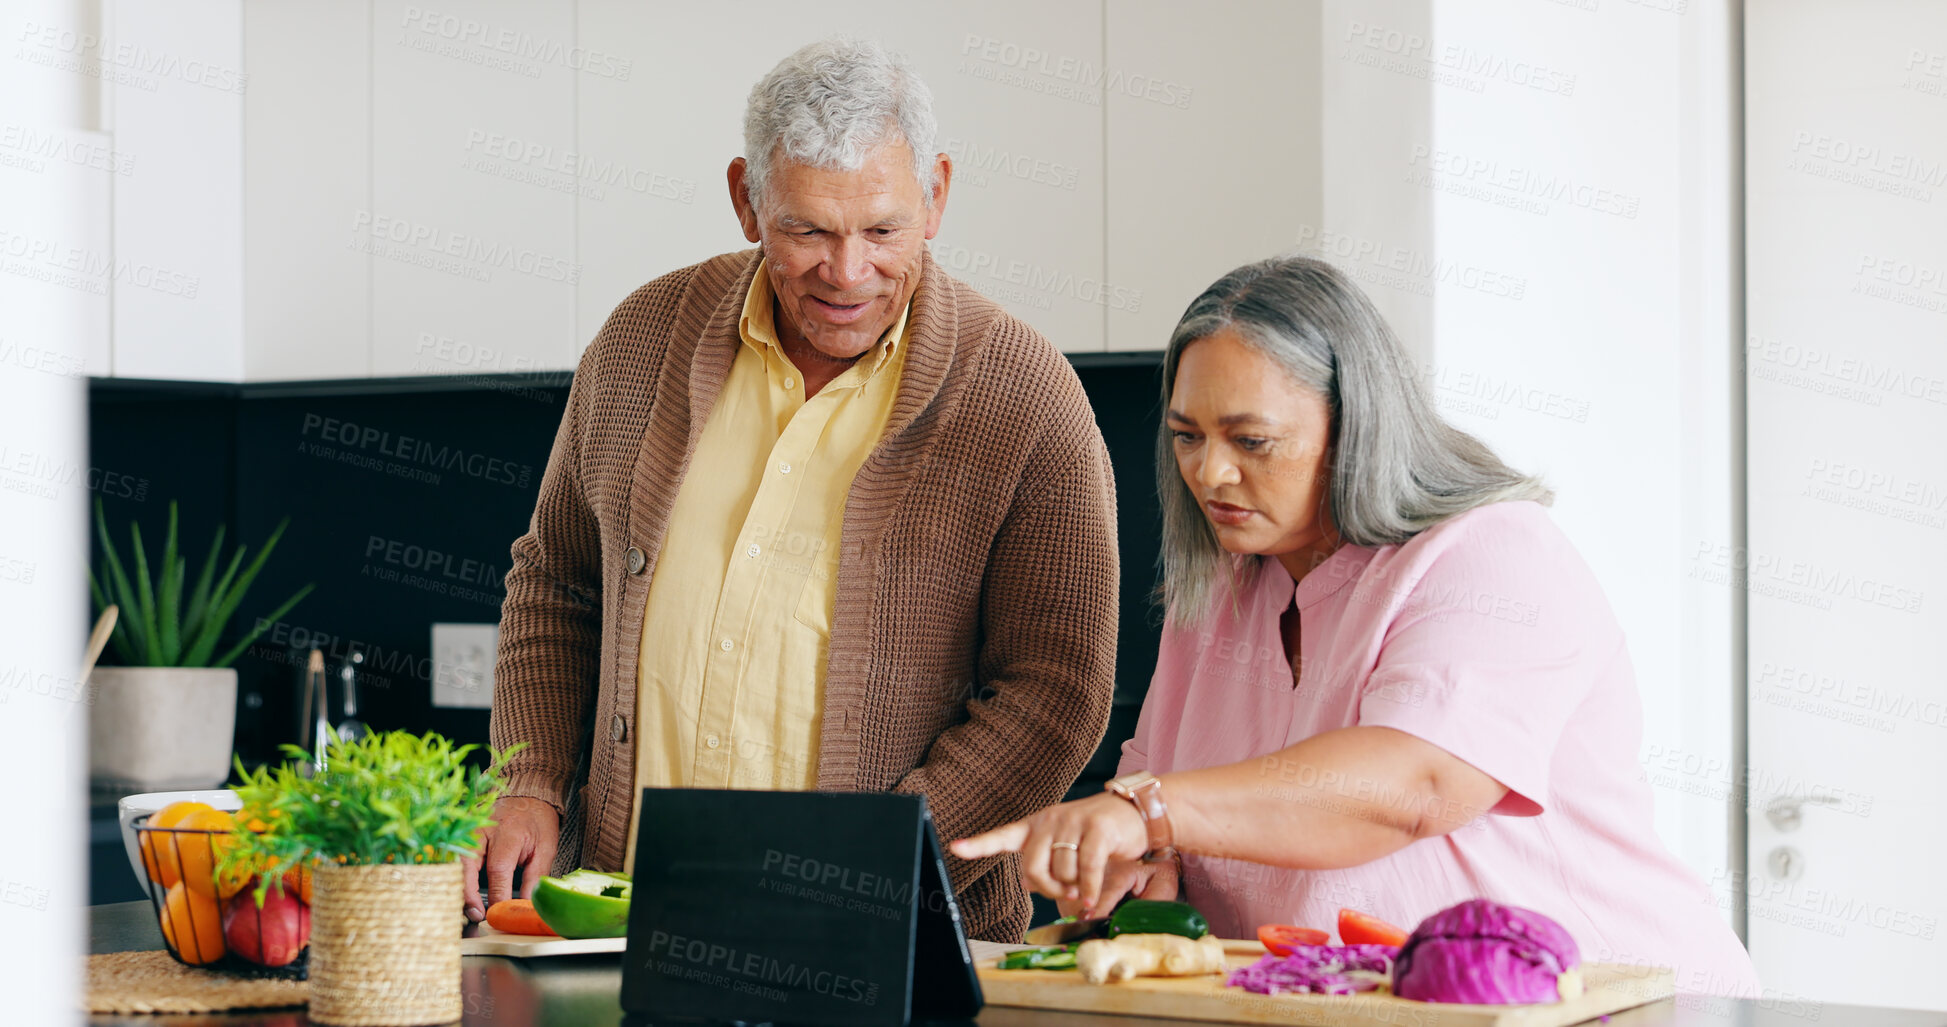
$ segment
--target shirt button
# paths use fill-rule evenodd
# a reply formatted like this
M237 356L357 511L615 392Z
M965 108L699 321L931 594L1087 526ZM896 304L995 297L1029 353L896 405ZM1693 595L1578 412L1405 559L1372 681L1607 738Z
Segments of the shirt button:
M794 378L788 377L783 379L783 386L788 389L795 388L796 383Z
M755 558L759 556L761 551L759 544L753 543L747 547L746 553L749 558Z
M610 726L610 737L613 742L622 742L626 738L627 726L624 717L618 714L612 718Z
M646 557L642 550L637 547L630 546L625 553L625 561L627 572L632 575L641 573L646 563Z
M781 474L787 474L791 473L792 467L790 463L787 462L781 463L779 469Z
M728 652L732 651L734 647L732 640L728 638L723 638L720 643L720 646L723 651Z
M708 748L713 749L719 748L721 743L719 737L715 734L709 734L706 739L706 744Z

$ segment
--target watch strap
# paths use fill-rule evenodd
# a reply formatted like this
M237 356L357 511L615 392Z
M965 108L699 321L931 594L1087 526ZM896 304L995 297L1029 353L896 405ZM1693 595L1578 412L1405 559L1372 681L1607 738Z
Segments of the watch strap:
M1178 857L1173 844L1173 832L1159 779L1150 771L1140 771L1108 781L1104 788L1133 803L1146 828L1148 849L1142 858L1145 863L1171 862Z

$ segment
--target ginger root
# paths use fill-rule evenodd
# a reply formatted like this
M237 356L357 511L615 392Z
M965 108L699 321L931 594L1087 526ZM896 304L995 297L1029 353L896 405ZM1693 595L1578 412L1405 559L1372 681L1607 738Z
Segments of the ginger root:
M1142 976L1187 976L1220 972L1226 968L1224 949L1221 941L1212 934L1194 941L1176 934L1128 934L1109 939L1084 941L1076 951L1076 965L1084 979L1092 983L1119 982Z

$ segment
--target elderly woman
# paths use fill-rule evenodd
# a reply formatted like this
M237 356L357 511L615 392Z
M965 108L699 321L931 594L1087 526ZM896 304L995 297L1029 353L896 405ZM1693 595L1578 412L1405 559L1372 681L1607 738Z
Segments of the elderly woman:
M1247 265L1221 278L1188 307L1166 350L1158 471L1164 517L1164 631L1154 679L1112 789L953 844L963 858L1019 850L1026 884L1087 916L1132 895L1190 900L1222 936L1251 938L1261 923L1333 926L1339 907L1354 907L1407 927L1451 903L1480 896L1541 911L1562 923L1591 959L1673 965L1682 990L1745 994L1757 987L1753 967L1701 882L1656 841L1650 792L1636 765L1641 715L1623 635L1593 574L1546 512L1550 491L1438 417L1400 343L1365 296L1342 273L1314 259L1280 258Z

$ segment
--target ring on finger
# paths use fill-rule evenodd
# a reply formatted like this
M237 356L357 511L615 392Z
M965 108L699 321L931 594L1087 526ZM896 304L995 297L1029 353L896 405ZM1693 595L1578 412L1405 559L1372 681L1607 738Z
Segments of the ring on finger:
M1079 843L1070 841L1058 841L1050 844L1050 850L1058 849L1079 852Z

